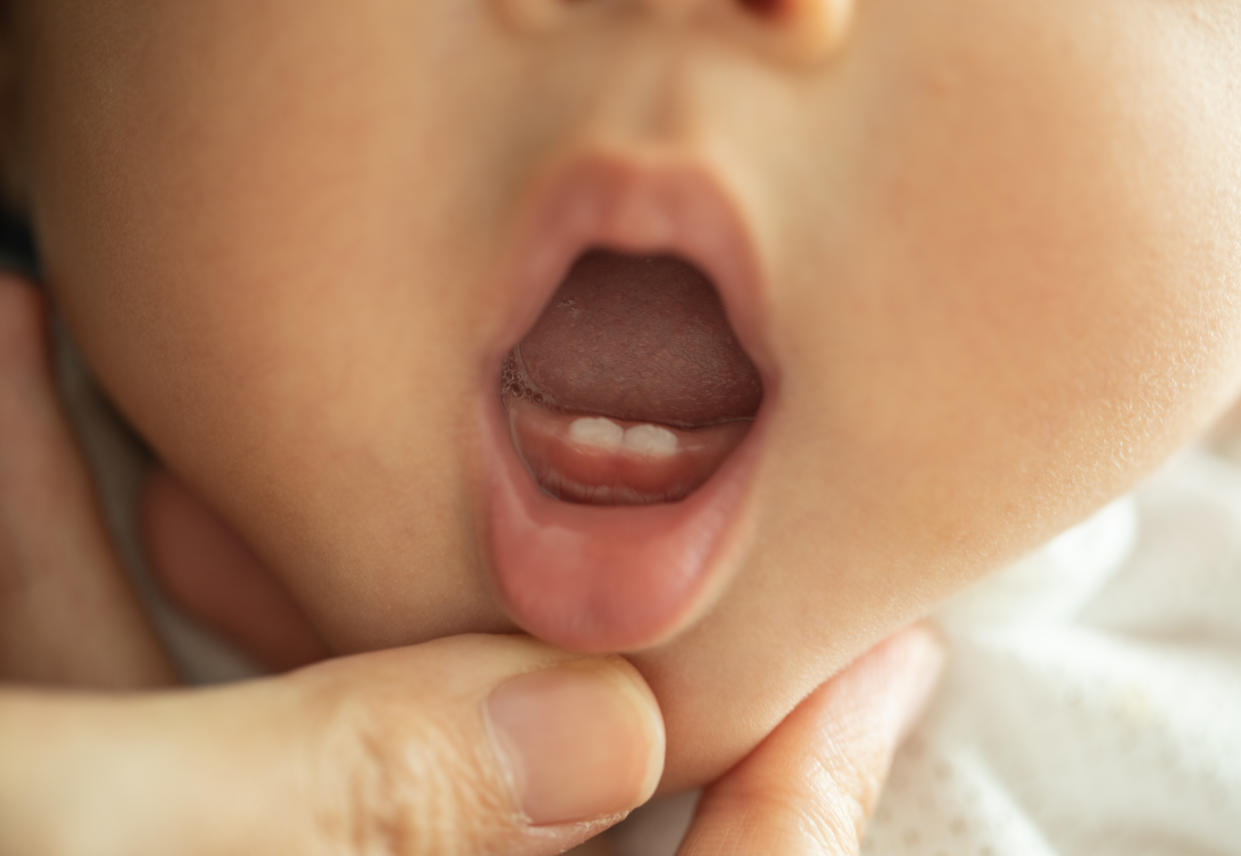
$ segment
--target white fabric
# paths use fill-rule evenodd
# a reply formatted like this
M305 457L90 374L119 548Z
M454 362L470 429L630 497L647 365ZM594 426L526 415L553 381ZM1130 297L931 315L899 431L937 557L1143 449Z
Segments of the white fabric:
M1014 567L975 586L937 616L952 648L949 672L927 716L900 753L868 836L866 856L1031 856L1083 854L1094 856L1189 856L1241 853L1241 526L1241 467L1202 451L1190 451L1173 461L1132 496L1116 503Z

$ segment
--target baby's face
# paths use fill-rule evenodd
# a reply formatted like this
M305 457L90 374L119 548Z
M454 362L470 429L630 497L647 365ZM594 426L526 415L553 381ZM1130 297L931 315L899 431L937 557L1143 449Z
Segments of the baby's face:
M194 1L17 0L18 135L13 162L40 240L50 287L102 382L138 430L252 542L336 649L349 652L471 631L529 630L572 647L630 649L667 713L672 784L713 777L761 738L811 688L885 634L1124 491L1221 408L1241 377L1241 101L1241 4L1224 0L1039 0L802 0L778 4L729 0L361 0ZM593 245L681 257L708 274L764 387L756 424L709 482L681 503L607 508L549 498L516 460L499 391L501 363L547 303L575 253ZM558 434L561 458L582 450Z

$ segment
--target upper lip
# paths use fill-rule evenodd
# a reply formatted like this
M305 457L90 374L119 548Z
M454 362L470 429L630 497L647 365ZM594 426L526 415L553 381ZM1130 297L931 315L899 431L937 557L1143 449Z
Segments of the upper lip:
M735 192L716 169L689 158L644 159L607 152L591 152L561 159L538 179L527 200L519 231L503 265L510 311L494 351L496 364L529 330L575 260L588 248L597 247L638 254L674 254L698 266L713 280L736 336L768 385L774 382L774 368L766 335L766 289L754 233Z

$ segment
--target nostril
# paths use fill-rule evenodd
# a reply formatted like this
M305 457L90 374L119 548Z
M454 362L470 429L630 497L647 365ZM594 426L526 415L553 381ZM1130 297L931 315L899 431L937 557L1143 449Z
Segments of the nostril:
M800 64L813 64L827 60L837 53L846 40L858 0L490 0L509 26L520 32L547 32L577 18L578 7L617 11L637 6L670 22L681 24L691 21L711 26L723 21L736 35L778 58ZM607 16L589 16L597 27Z
M833 57L843 45L848 35L857 0L739 0L740 10L734 16L743 32L747 33L757 43L765 45L775 56L801 64L815 64Z
M750 12L763 17L776 17L781 13L785 4L785 0L740 0L742 6Z
M787 4L787 0L739 0L741 6L751 13L764 17L774 17L779 15ZM586 0L560 0L561 4L566 6L579 5Z

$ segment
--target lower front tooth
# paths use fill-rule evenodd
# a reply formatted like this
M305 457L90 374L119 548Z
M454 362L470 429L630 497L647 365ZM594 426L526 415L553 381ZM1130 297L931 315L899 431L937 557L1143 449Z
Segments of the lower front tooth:
M655 425L645 424L629 428L624 432L623 443L626 450L638 454L656 457L667 457L677 454L679 443L676 434L669 430Z
M614 450L620 448L625 437L625 430L618 424L608 419L600 417L583 417L575 420L570 424L569 435L572 441L581 445L590 446L607 450Z

